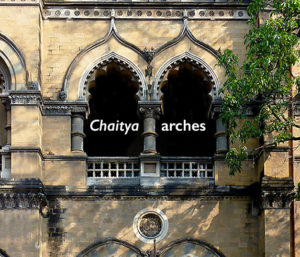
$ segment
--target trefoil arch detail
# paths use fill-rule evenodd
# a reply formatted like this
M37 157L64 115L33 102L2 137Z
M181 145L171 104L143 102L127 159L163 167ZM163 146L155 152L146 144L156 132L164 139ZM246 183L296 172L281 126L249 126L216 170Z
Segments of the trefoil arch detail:
M139 91L138 89L137 95L141 100L145 99L146 91L146 86L147 84L144 76L142 72L138 66L131 61L125 57L118 54L113 51L112 51L107 54L97 59L91 64L87 67L80 79L79 86L78 99L83 100L88 100L87 97L88 84L92 75L95 71L95 70L105 66L106 65L112 62L114 62L130 70L137 81L139 86Z

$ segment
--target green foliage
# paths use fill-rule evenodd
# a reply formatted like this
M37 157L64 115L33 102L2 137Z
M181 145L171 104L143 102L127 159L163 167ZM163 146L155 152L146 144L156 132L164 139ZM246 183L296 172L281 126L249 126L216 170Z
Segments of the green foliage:
M241 170L241 165L242 161L248 158L249 154L257 154L257 152L248 153L246 145L247 140L251 138L260 138L269 133L274 133L274 141L268 145L276 146L280 143L285 141L294 139L290 132L290 128L296 125L293 118L287 115L293 100L290 94L291 88L296 88L299 93L300 85L300 81L299 77L294 77L289 69L299 61L300 51L296 49L299 43L300 11L300 0L275 0L271 1L261 0L253 0L248 8L250 29L244 40L247 51L246 59L241 65L237 56L229 49L225 50L219 57L219 65L225 67L226 71L226 81L221 91L223 97L223 101L221 117L223 121L227 126L229 138L231 144L238 142L240 146L230 149L227 154L226 159L230 168L230 175ZM262 24L258 24L258 15L267 8L271 10L270 18ZM252 116L249 120L249 115Z

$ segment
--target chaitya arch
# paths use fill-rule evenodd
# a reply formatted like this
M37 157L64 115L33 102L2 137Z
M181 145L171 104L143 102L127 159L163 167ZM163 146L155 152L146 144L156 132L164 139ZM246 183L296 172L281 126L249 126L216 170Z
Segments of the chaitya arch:
M144 76L140 68L131 61L125 57L118 54L112 51L107 54L93 61L86 69L82 75L79 83L78 94L78 99L84 99L88 100L88 86L89 82L95 79L94 74L96 70L101 68L112 62L118 64L126 69L130 70L134 76L138 84L139 89L136 94L140 99L144 99L146 92L146 81Z
M2 93L11 90L18 90L26 88L27 80L27 76L25 59L23 55L16 45L7 37L0 33L0 73L1 79L5 81L1 83Z
M202 70L206 75L207 78L212 86L212 88L209 94L214 98L218 96L218 92L220 88L220 82L216 74L213 69L208 63L198 56L190 52L186 51L181 54L178 55L173 57L168 60L160 67L155 76L153 82L153 90L152 97L155 99L160 99L162 95L162 93L160 89L161 81L162 83L164 77L168 71L175 67L180 65L182 63L190 63L195 66Z

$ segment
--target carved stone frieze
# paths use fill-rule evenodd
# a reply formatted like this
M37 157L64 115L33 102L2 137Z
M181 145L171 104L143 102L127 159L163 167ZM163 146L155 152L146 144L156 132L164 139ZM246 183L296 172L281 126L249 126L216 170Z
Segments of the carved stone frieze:
M161 111L161 101L157 101L141 102L141 101L138 103L139 107L139 111L142 116L146 118L153 118L158 119L160 116L162 112Z
M276 209L289 208L290 206L290 204L294 198L295 193L291 192L262 192L261 199L262 208L265 209Z
M42 193L36 193L26 192L22 193L12 192L2 192L4 193L0 193L0 209L41 209L43 205L44 206L48 204L47 203L46 195Z
M294 190L294 186L292 178L278 178L268 177L266 176L262 178L261 186L260 203L262 208L265 209L276 209L289 208L291 203L294 198L295 193Z
M47 105L49 106L44 106L44 113L47 115L70 115L71 113L71 108L70 106L60 105Z
M88 106L86 102L82 103L74 102L46 102L43 107L44 114L47 115L71 115L71 113L75 114L76 113L84 114L87 112L88 108Z
M25 91L23 92L10 94L9 97L11 105L38 105L42 104L42 97L40 93L39 92L35 93L30 93Z
M152 20L173 19L177 20L182 19L185 14L189 19L199 20L203 19L207 20L208 19L214 20L218 19L235 20L246 20L250 18L247 12L246 8L232 8L224 10L225 9L211 8L190 8L186 10L183 8L132 8L114 8L116 9L108 8L96 8L92 9L82 8L60 8L56 7L50 8L50 7L44 10L43 15L46 19L70 19L68 18L77 19L110 19L112 16L116 19L147 19Z

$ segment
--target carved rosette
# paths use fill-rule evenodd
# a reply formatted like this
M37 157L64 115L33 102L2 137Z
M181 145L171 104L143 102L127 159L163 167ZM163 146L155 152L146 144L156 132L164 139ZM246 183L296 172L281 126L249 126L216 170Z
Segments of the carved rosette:
M139 111L141 115L145 118L150 118L159 119L162 113L161 108L161 101L152 101L148 102L139 102Z
M292 201L293 201L295 194L294 190L294 186L292 178L280 178L266 177L266 176L262 178L260 200L261 208L266 209L280 209L289 208Z

